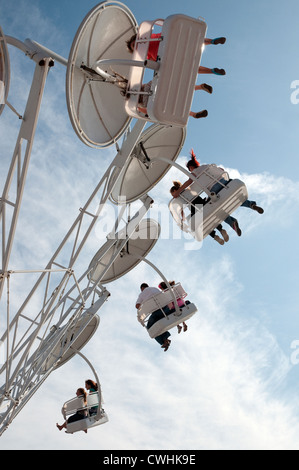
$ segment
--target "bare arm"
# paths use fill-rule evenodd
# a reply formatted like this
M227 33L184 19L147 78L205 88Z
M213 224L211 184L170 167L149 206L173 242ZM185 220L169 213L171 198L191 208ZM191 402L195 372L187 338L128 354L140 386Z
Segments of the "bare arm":
M193 179L189 178L182 186L172 193L172 196L175 198L179 196L181 192L193 183Z

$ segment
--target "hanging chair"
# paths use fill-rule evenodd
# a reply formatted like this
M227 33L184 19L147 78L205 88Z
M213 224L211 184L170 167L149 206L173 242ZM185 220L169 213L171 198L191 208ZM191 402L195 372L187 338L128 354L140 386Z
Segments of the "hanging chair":
M205 21L179 14L169 16L165 20L145 21L140 25L133 53L133 59L137 65L130 68L125 109L130 116L170 125L186 126L189 116L195 86L207 27ZM160 41L156 61L147 59L150 41ZM160 38L151 38L152 32L155 25L163 26ZM153 79L144 84L144 76L146 69L154 69ZM140 111L140 100L146 108L146 113Z
M143 326L147 328L148 333L151 338L158 336L179 324L187 320L197 312L197 308L194 304L184 300L187 294L179 282L169 289L165 290L149 299L142 304L137 313L138 320ZM153 312L156 312L161 311L161 318L149 327L148 326L149 319ZM179 300L183 300L183 305L179 307Z

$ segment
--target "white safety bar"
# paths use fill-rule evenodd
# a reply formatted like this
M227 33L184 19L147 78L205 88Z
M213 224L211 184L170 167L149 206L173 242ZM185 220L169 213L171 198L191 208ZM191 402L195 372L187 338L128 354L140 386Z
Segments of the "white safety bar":
M190 186L190 191L182 191L178 199L175 198L170 201L169 206L170 211L175 221L180 227L183 230L190 233L197 241L202 241L208 235L243 203L248 198L248 194L246 186L243 182L237 179L229 180L227 175L227 185L223 185L219 180L228 174L224 171L220 178L216 178L213 174L206 170L198 176ZM199 215L193 228L191 225L191 215L187 216L185 222L182 222L180 215L181 210L192 205L192 201L199 196L203 197L204 192L208 197L207 202L199 208L194 205L196 211L200 209ZM211 192L210 189L216 183L220 183L223 187L217 194ZM183 208L181 201L185 203Z
M171 290L168 289L152 297L143 303L137 312L138 321L144 326L146 325L146 321L151 314L153 312L157 310L162 310L162 311L166 317L165 312L163 312L163 308L174 303L173 301L174 299L173 295L175 296L176 300L183 299L187 296L187 294L179 282L173 286L171 286ZM175 308L174 304L171 308Z
M94 392L87 395L87 405L84 404L83 397L76 397L68 401L63 405L62 409L62 413L67 423L66 428L66 433L73 433L79 431L88 429L105 423L108 421L108 417L103 408L98 413L98 407L100 403L98 392ZM82 412L82 418L72 422L67 422L68 418L78 412Z
M228 182L229 180L229 175L224 169L221 177L213 175L212 169L207 168L202 171L199 176L198 175L190 186L191 191L194 191L194 197L200 196L203 192L212 199L215 195L209 190L217 183L221 184L223 190L227 187L219 180L224 179ZM208 166L212 168L217 166L213 164Z
M84 405L83 397L76 397L71 399L64 403L63 407L62 408L62 413L65 419L70 415L74 414L78 411L86 411L86 417L89 413L91 408L98 406L100 402L98 392L94 392L87 395L87 405Z

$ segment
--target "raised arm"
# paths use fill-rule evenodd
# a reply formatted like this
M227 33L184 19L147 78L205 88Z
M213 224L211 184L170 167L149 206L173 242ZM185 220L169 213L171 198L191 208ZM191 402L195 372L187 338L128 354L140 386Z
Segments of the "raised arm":
M186 182L175 191L172 194L173 197L176 198L180 195L181 192L193 183L193 179L189 178Z

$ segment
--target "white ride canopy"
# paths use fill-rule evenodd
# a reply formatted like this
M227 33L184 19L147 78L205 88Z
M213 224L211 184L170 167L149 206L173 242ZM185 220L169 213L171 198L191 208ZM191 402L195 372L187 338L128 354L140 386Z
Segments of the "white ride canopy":
M166 174L170 170L171 166L176 160L184 144L186 135L186 128L182 127L168 126L157 124L153 124L142 133L125 165L122 169L117 181L111 193L110 198L113 203L130 203L139 199L150 191ZM164 161L160 158L164 156ZM111 179L113 180L113 174Z
M66 96L70 120L77 135L82 142L91 147L98 148L108 147L118 141L129 125L131 120L124 108L123 98L113 85L116 71L125 77L129 72L129 63L130 55L126 47L126 41L136 30L138 25L131 11L122 3L116 1L100 2L86 15L78 29L72 44L67 63L66 88ZM101 74L94 74L93 65L99 61L110 61L113 69L109 67L109 73L101 69ZM115 58L122 59L116 63Z

